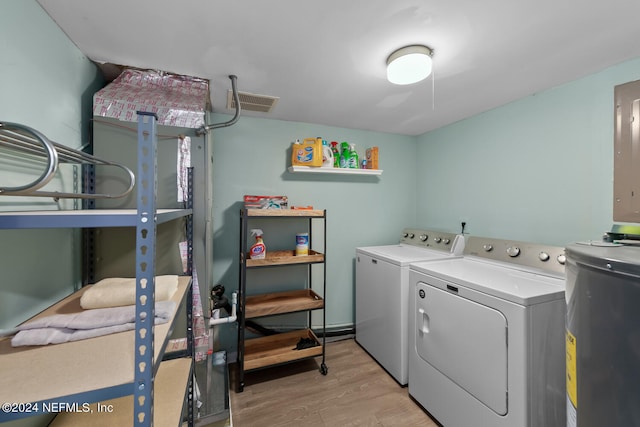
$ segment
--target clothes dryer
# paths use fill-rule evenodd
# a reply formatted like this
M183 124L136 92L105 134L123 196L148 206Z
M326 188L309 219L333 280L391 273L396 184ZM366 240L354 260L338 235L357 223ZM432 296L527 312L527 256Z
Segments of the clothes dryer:
M464 247L464 236L451 233L419 229L404 229L399 244L356 248L355 321L355 340L401 385L406 385L408 376L408 342L409 264L413 262L450 258L460 256Z
M463 258L415 263L410 266L410 309L409 394L444 426L531 427L554 427L565 426L565 347L564 248L470 236L467 240Z

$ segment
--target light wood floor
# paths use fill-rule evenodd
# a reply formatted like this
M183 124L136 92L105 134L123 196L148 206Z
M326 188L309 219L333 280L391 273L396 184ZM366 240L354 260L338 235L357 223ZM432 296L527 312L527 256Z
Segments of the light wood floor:
M373 360L352 338L328 343L326 347L326 362L329 373L324 377L319 371L321 358L307 360L292 364L251 372L245 374L245 387L242 393L231 392L232 423L234 427L313 426L341 427L348 426L419 426L434 427L438 426L417 403L410 398L406 387L402 387Z

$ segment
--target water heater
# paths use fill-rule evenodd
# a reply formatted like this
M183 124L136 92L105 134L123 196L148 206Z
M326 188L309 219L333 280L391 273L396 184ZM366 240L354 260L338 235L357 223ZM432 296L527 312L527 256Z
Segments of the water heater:
M640 246L607 242L588 242L567 245L566 288L567 313L566 322L567 427L617 427L640 426Z

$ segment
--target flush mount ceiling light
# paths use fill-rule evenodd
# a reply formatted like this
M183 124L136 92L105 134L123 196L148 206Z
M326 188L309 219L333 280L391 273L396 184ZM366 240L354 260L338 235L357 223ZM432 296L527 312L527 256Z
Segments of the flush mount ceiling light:
M405 85L418 82L428 77L432 70L432 60L433 50L426 46L420 45L411 45L399 49L393 52L387 59L387 79L392 83L400 85Z

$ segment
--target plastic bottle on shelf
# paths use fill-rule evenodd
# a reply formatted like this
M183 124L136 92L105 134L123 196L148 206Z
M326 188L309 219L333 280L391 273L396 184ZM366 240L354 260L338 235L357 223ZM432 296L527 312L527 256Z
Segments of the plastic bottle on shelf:
M333 152L331 148L328 144L326 140L322 140L323 158L323 160L322 167L327 168L333 168L334 166L334 157Z
M348 166L346 167L353 169L357 169L359 168L359 164L358 155L355 149L355 144L350 144L349 149L349 153Z
M266 247L263 241L263 231L260 229L252 229L251 232L252 236L255 236L256 241L251 247L249 253L249 257L252 259L264 259L266 256Z
M342 142L341 145L340 164L340 168L349 168L350 151L349 143L347 142Z
M340 166L340 153L338 147L338 142L332 140L331 145L331 149L333 154L334 162L334 168L339 168Z
M295 256L305 256L309 254L309 235L306 231L305 233L300 233L296 234L296 245Z

